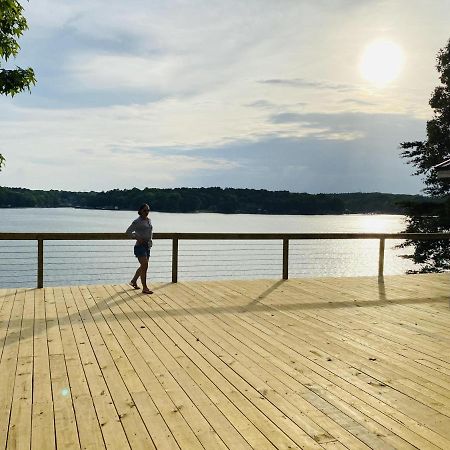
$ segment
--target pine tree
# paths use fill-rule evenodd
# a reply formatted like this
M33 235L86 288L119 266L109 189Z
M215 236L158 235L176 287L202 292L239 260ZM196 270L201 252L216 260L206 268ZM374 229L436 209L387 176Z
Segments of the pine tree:
M443 232L450 232L450 179L438 179L434 166L450 158L450 39L446 46L439 51L437 57L437 67L441 84L435 88L429 103L434 112L433 118L426 123L427 139L424 141L404 142L400 145L403 150L401 156L408 159L407 163L415 166L416 170L414 174L422 176L425 184L424 192L430 196L430 200L426 202L408 204L408 214L406 232L422 233ZM414 246L414 253L406 257L420 265L420 269L412 272L440 272L450 269L450 249L449 240L443 241L406 241L401 247Z

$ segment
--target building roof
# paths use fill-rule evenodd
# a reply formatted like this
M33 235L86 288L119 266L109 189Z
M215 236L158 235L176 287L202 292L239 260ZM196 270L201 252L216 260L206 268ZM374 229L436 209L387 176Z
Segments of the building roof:
M449 169L450 167L450 159L448 159L434 166L435 169L438 170L442 170Z
M437 172L437 177L442 179L443 178L450 178L450 159L448 159L434 166L434 168Z

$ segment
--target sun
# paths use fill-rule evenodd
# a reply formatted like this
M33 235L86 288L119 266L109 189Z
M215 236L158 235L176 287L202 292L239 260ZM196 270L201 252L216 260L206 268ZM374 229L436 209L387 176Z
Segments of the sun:
M387 40L378 40L368 45L363 54L360 65L360 71L363 78L372 83L378 87L383 87L398 77L402 69L404 61L404 54L402 48L394 42Z

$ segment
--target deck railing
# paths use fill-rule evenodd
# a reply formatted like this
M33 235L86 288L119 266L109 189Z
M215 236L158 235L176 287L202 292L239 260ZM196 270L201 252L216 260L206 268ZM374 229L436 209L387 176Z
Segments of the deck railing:
M294 240L347 240L358 239L369 240L379 239L378 276L382 277L384 272L385 240L450 240L450 233L155 233L153 237L156 240L172 240L171 266L173 283L178 282L178 245L180 240L264 240L279 241L282 245L282 279L289 279L289 241ZM44 241L63 241L116 240L131 240L126 234L122 233L0 233L0 240L17 241L37 241L37 287L42 288L44 284Z

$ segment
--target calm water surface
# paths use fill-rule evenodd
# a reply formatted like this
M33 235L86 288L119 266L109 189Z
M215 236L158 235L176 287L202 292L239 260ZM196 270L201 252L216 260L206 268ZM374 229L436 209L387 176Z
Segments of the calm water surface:
M324 216L219 214L174 214L152 212L151 217L155 232L315 232L319 233L330 232L400 232L405 228L404 217L399 215L328 215ZM179 279L228 278L280 278L282 255L281 241L180 241ZM113 241L59 242L45 242L45 272L44 285L52 286L76 284L119 283L127 282L137 265L132 252L133 241ZM294 241L290 243L290 277L376 275L378 265L378 240L328 240L324 241ZM64 208L50 209L0 209L0 232L123 232L138 214L127 211L111 211ZM34 286L36 282L36 241L0 241L0 287ZM155 240L152 253L150 274L152 279L160 281L171 279L171 241ZM399 242L386 241L385 274L400 274L412 267L410 262L398 256L406 251L392 248Z

